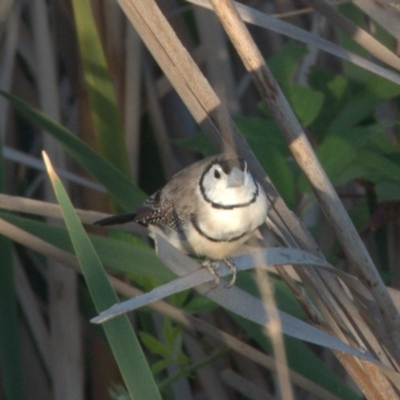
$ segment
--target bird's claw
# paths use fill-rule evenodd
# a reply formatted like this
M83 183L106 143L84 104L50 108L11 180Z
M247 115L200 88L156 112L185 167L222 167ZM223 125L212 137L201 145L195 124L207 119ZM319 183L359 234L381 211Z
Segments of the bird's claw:
M224 260L225 263L231 271L232 273L232 277L230 281L225 287L228 288L232 287L234 284L236 280L237 270L237 268L233 261L230 257L226 257Z
M202 263L203 267L207 268L209 272L213 275L215 284L215 286L213 286L213 289L219 285L220 279L220 278L216 272L216 271L219 267L219 262L214 261L210 260L206 260L203 264Z
M218 286L220 281L220 278L216 272L220 266L219 261L207 260L203 263L203 266L207 268L210 273L214 276L215 280L215 284L214 288ZM224 287L229 288L233 286L236 280L237 270L237 268L233 261L230 257L227 257L223 260L228 267L232 273L232 277L230 281L226 286Z

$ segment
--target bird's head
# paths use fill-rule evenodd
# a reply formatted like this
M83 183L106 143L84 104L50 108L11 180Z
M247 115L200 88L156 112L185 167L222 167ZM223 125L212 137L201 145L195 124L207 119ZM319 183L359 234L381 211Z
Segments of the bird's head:
M244 203L251 200L257 190L257 186L251 174L248 169L246 161L239 157L229 157L223 156L214 160L206 169L203 173L200 179L200 189L205 200L222 208L234 206Z

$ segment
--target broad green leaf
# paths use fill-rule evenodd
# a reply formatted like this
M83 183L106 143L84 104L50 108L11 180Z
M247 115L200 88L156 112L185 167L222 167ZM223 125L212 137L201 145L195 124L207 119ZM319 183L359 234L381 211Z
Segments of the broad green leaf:
M384 126L382 126L381 132L373 137L370 144L371 148L380 153L385 154L389 157L395 157L399 161L400 152L400 148L399 144L395 144L392 138L388 134L384 132Z
M123 210L130 211L139 205L146 199L146 195L138 188L133 185L124 175L70 131L53 120L27 103L1 90L0 94L10 101L15 108L26 117L48 133L61 143L69 154L107 189L112 197L120 204Z
M146 332L140 331L142 332L138 332L139 336L143 343L147 348L150 351L154 354L159 355L163 357L169 357L171 354L171 349L170 349L163 343L162 342Z
M354 128L346 132L341 132L340 134L330 135L327 136L323 143L316 148L316 152L325 169L329 176L333 178L353 161L360 152L363 147L372 140L375 135L379 133L381 127L376 125L367 127Z
M316 91L308 87L298 85L294 85L288 92L288 98L291 105L295 113L299 119L302 126L308 126L313 123L316 118L321 110L324 102L324 95L322 92Z
M326 133L330 135L338 133L339 134L348 130L354 127L363 120L369 117L373 116L373 111L376 106L382 101L375 96L371 95L361 96L353 99L347 103L327 128Z
M387 157L383 154L369 150L367 150L360 153L357 158L357 162L366 167L370 168L371 172L370 176L363 177L376 183L382 180L395 181L400 183L400 162L396 162Z
M169 359L165 358L162 359L154 363L151 367L152 372L155 376L156 375L160 372L165 369L169 366L171 365L171 361Z
M97 311L100 312L118 302L118 298L113 290L91 242L79 220L62 184L52 168L47 156L45 156L46 165L57 199L60 204L65 222L77 257ZM130 323L125 315L103 324L104 329L111 348L122 375L128 391L133 399L149 400L153 399L162 400L145 357Z
M0 257L1 261L0 274L0 367L1 379L5 397L9 400L21 400L25 398L23 380L22 361L20 347L20 336L18 316L17 298L14 277L14 269L12 255L12 242L4 236L0 236ZM5 183L4 166L2 154L2 143L0 139L0 191L5 192Z
M296 71L301 60L308 52L307 47L303 45L290 40L281 50L268 60L268 64L275 77L285 91L288 86L293 82L293 78Z
M315 90L324 94L324 105L321 109L317 117L313 122L312 127L313 136L317 142L322 141L326 134L327 128L334 120L340 112L347 102L351 101L351 97L349 89L349 82L344 76L336 76L328 73L320 68L313 67L309 75L308 80L311 87Z
M127 177L130 177L128 157L125 145L123 131L115 93L100 39L88 0L73 0L72 3L74 13L75 23L84 73L85 82L91 110L92 118L97 136L100 153L113 165Z
M354 128L345 132L327 135L324 141L316 147L316 153L321 163L329 177L335 185L343 184L357 177L362 177L367 170L362 166L356 164L357 158L364 147L373 140L376 135L379 134L381 127L374 124L374 126ZM301 176L299 182L299 189L303 191L310 190L304 176Z
M393 83L381 77L376 76L370 79L366 83L364 87L363 94L367 95L367 94L375 96L382 101L385 100L389 100L395 97L400 95L400 86Z
M340 100L343 98L348 88L348 83L347 79L342 76L338 75L340 76L334 76L330 81L327 86L330 92L335 99ZM329 104L329 109L331 106L331 104Z

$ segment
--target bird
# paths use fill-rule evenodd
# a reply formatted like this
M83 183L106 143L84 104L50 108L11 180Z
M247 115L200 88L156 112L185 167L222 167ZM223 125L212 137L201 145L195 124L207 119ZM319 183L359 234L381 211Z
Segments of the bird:
M249 171L247 162L243 158L231 153L223 153L196 162L176 173L163 188L159 189L132 213L113 216L99 220L95 224L101 226L107 226L132 222L148 227L151 237L156 233L161 235L172 245L184 253L202 257L206 260L203 264L214 275L217 285L220 279L215 272L219 265L219 261L224 261L233 274L228 286L232 286L235 282L237 269L230 255L251 236L258 227L264 223L268 210L268 202L264 190Z

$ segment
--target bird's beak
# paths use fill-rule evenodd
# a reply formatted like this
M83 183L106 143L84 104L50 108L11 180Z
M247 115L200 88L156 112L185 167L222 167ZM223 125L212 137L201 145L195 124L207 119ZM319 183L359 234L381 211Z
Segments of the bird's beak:
M241 187L244 183L245 177L243 171L236 167L234 167L229 174L227 182L228 182L228 188Z

